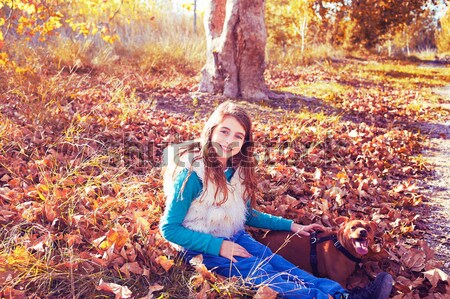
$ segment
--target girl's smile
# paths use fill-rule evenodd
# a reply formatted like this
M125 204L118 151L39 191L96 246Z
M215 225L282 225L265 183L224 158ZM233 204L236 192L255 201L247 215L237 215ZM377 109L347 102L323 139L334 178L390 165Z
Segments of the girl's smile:
M232 116L225 116L222 121L214 129L211 136L211 141L216 152L218 156L218 160L224 165L226 165L226 161L231 157L239 153L241 149L245 139L245 130L241 124Z

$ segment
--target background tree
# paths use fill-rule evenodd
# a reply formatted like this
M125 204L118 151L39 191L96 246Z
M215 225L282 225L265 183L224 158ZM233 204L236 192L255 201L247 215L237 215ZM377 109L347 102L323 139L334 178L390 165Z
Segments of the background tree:
M350 18L356 21L357 25L353 37L353 43L356 45L360 44L367 48L372 48L378 43L383 40L387 33L392 33L393 30L401 25L409 25L414 19L425 11L427 0L413 0L409 1L399 0L382 0L378 1L364 0L353 0L350 5Z
M375 46L392 37L396 32L403 31L406 27L411 28L410 26L419 20L424 20L426 17L433 18L435 13L432 10L435 0L413 0L409 1L395 0L382 0L378 1L364 0L317 0L311 4L321 19L321 24L320 31L322 36L328 36L327 42L333 45L349 44L353 47L363 47L367 49L374 49Z
M205 27L207 46L206 63L201 72L202 76L200 84L199 91L211 93L219 93L231 98L241 97L247 99L259 100L268 98L269 92L264 81L265 59L265 49L267 37L264 14L265 0L210 0L205 13Z
M269 0L266 5L266 22L269 33L269 41L282 48L285 54L287 47L299 47L301 55L314 39L314 31L310 28L313 28L317 22L317 15L314 11L310 1L304 0L285 0L283 1Z
M402 52L407 56L411 55L413 50L418 49L436 49L435 33L437 24L434 14L431 10L428 10L415 18L409 25L405 24L401 24L395 28L392 34L393 39L392 40L397 52Z
M444 53L449 53L450 51L450 9L447 8L445 15L441 18L439 24L440 24L439 29L437 36L437 39L436 44L439 52Z

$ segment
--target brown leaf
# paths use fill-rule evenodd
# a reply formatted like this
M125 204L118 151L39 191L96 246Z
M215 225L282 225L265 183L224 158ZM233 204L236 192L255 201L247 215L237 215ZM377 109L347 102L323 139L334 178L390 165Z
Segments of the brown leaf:
M403 293L405 293L406 294L411 292L413 287L411 279L410 279L400 275L395 278L395 288Z
M144 271L137 262L132 262L130 263L125 263L120 269L120 271L126 275L128 278L130 274L130 272L138 275L142 275Z
M422 251L412 249L404 253L402 260L403 264L410 269L417 272L424 270L426 258L425 257L425 253Z
M83 241L82 236L77 234L66 234L68 235L64 235L64 240L66 240L66 241L71 248L74 245L78 245L82 243Z
M8 184L12 189L20 187L21 179L19 178L13 178L15 179L11 179L8 183Z
M25 291L21 290L18 290L11 287L5 287L0 294L2 295L2 298L9 299L24 299L28 298Z
M253 299L274 299L277 297L278 293L278 292L275 291L268 286L266 285L262 285L264 286L259 287L256 293L253 297Z
M7 174L3 175L0 179L0 181L6 183L10 180L11 180L11 177Z
M57 216L55 208L52 204L47 201L44 205L44 213L46 218L49 222L53 222L56 218Z
M426 279L428 279L434 288L436 287L439 281L441 281L446 282L450 284L450 277L446 273L439 269L434 269L432 270L431 270L424 272L423 273Z
M116 294L115 295L115 299L124 299L129 298L132 296L132 292L127 288L129 287L119 285L114 283L105 283L101 278L99 284L96 288L98 290Z
M154 297L153 293L156 292L162 291L164 288L165 287L159 284L154 284L149 287L149 289L148 293L145 297L141 297L137 299L153 299Z
M211 288L208 282L209 281L204 280L202 283L202 285L201 290L197 293L195 294L195 298L198 299L206 299L208 298L208 294Z
M137 255L135 247L131 246L124 246L120 252L120 254L123 258L129 262L134 262L136 259Z
M160 291L164 289L164 286L163 286L159 284L154 284L149 287L149 292L151 292L151 293Z
M212 272L209 271L203 263L203 256L200 254L190 260L190 263L201 276L203 278L212 281L210 282L215 282L217 279Z

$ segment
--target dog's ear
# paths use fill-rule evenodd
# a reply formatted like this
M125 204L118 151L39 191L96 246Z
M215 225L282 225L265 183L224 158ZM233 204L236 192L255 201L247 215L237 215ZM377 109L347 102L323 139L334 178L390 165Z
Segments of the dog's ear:
M377 222L371 221L369 221L369 225L372 231L374 236L375 236L375 235L377 231L377 227L378 227L376 223Z
M345 225L348 222L349 218L344 216L339 216L341 217L337 217L335 220L335 223L339 226Z

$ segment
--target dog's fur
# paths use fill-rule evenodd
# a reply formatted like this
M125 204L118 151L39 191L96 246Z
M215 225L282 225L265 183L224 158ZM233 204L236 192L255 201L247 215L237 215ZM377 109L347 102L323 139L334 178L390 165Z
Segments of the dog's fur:
M325 232L321 232L316 235L320 238L336 234L338 240L347 251L356 258L361 258L373 253L374 237L377 227L375 223L371 221L352 219L345 217L338 217L335 221L339 226L338 231ZM291 232L283 231L269 231L268 233L254 237L260 242L266 245L275 253L279 254L298 267L311 273L313 272L310 260L311 249L310 246L310 237L300 236ZM318 272L320 277L327 277L338 282L345 288L349 277L355 269L356 263L347 257L335 247L332 240L328 240L317 244L317 264Z

